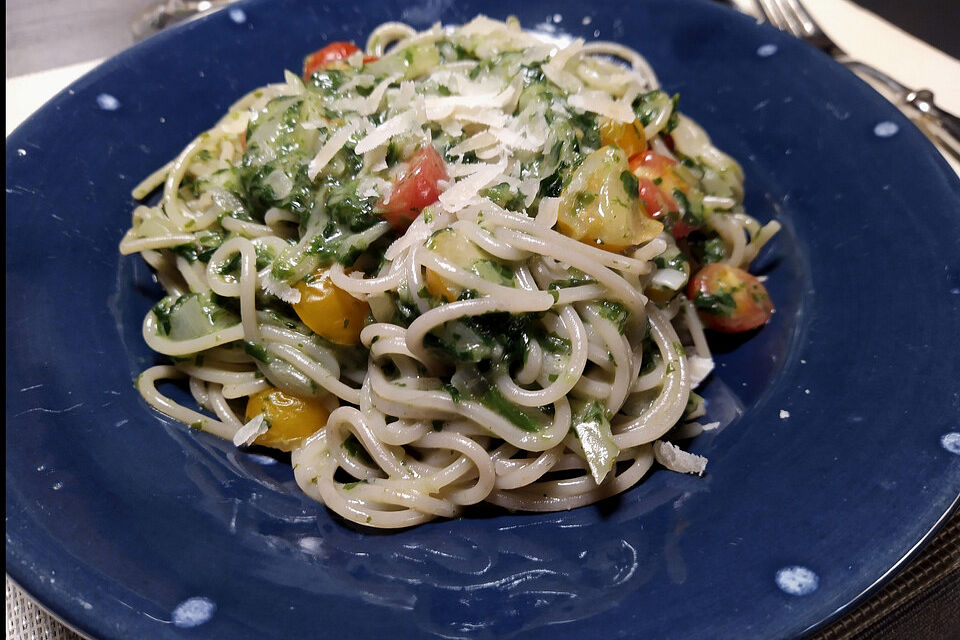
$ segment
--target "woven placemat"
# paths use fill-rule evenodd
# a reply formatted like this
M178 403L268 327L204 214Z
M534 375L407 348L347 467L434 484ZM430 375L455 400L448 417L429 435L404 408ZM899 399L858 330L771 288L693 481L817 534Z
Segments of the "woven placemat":
M31 600L29 596L7 577L6 582L6 640L82 640L81 636L68 629Z
M820 632L810 636L809 640L960 640L960 511L958 511L910 565L876 594L850 613ZM8 577L6 581L6 640L82 640L81 636L69 630L35 603Z

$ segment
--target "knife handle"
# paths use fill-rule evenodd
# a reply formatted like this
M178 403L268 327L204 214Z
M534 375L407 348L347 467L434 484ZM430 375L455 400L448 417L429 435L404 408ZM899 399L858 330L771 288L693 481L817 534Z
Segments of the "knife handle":
M906 102L918 110L940 128L945 133L953 138L953 148L960 146L960 118L938 107L934 102L934 97L932 91L925 89L909 92L905 97Z

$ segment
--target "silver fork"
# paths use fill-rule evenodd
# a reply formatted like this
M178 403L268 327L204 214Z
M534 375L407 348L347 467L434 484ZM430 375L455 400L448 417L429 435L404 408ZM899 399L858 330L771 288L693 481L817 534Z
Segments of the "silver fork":
M927 127L927 134L960 161L960 118L938 107L934 102L933 92L928 89L911 89L879 70L864 63L852 59L834 42L824 32L804 8L800 0L730 0L736 8L761 20L765 19L777 28L805 41L827 53L849 68L876 79L891 89L899 101L915 109L933 127ZM750 11L750 3L754 3L756 11Z

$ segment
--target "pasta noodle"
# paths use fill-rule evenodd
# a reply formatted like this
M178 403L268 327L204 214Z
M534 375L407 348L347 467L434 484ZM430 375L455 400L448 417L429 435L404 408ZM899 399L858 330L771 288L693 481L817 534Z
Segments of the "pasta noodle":
M243 446L260 445L290 451L296 481L305 493L350 521L393 529L454 516L483 501L520 511L553 511L590 504L634 486L656 462L681 472L702 473L705 463L669 441L704 410L693 389L713 367L700 318L713 312L737 320L739 298L712 290L692 291L695 268L723 264L745 269L777 229L775 221L763 226L743 211L742 171L695 123L678 112L642 55L623 45L575 40L563 46L543 41L516 24L479 17L457 29L438 25L420 33L401 23L386 23L372 32L364 52L337 42L308 58L303 79L288 72L285 82L257 89L234 104L223 119L133 191L141 200L160 190L159 200L137 207L119 250L143 255L168 294L144 317L143 337L151 349L173 360L146 370L136 383L145 400L165 415ZM180 405L159 391L158 381L185 378L200 411Z

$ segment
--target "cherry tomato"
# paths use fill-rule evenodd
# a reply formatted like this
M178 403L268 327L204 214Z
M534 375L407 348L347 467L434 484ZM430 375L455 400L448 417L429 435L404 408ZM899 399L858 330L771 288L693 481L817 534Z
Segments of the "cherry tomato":
M661 218L669 211L676 210L676 204L673 199L668 196L659 189L651 179L643 177L638 177L639 192L639 196L644 206L646 213L651 217L655 219Z
M569 182L561 193L556 227L559 232L575 240L618 254L633 246L645 243L659 235L663 230L663 224L652 220L642 212L637 199L633 193L633 177L630 172L625 152L619 146L607 145L588 155L574 172Z
M677 164L675 160L651 150L649 150L641 154L630 159L631 168L635 170L639 167L645 167L652 171L656 176L662 176L669 169Z
M269 424L269 429L255 440L256 444L286 451L292 450L303 440L325 426L329 416L329 412L324 404L316 398L298 396L273 388L249 396L245 414L248 421L262 413Z
M701 319L708 328L725 333L736 333L748 331L766 324L769 320L774 309L771 299L765 288L756 277L739 268L720 263L712 263L702 268L691 280L688 286L688 297L697 309Z
M436 202L440 194L439 182L448 178L444 160L432 146L426 145L413 154L407 163L407 169L396 181L389 199L382 202L380 206L384 210L383 217L398 231L404 231L424 208Z
M681 212L673 194L676 189L689 197L692 187L674 171L676 161L650 150L630 158L630 169L637 176L639 184L639 196L648 215L655 219L662 219L672 212ZM682 239L701 225L690 223L678 216L670 230L676 239Z
M432 235L425 246L450 262L480 277L505 286L513 286L513 280L497 273L497 266L501 264L495 257L480 248L465 235L452 228L446 228ZM456 301L463 291L463 287L450 281L443 276L430 269L425 270L425 284L428 291L435 297L451 302Z
M330 66L331 64L345 60L355 53L361 50L350 42L337 41L332 43L313 53L305 58L304 63L303 80L307 81L314 73ZM367 63L378 59L374 56L367 56L363 58L363 62Z
M326 269L320 268L304 281L295 285L301 295L301 300L293 305L294 310L300 318L314 333L336 344L353 345L359 343L359 337L370 311L368 304L356 298L333 284Z
M602 145L617 145L624 151L628 158L640 153L646 149L646 140L642 123L638 120L631 123L623 123L607 118L601 118L599 123Z

